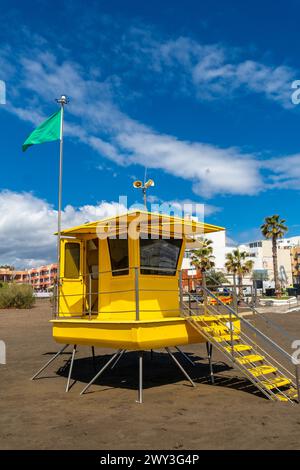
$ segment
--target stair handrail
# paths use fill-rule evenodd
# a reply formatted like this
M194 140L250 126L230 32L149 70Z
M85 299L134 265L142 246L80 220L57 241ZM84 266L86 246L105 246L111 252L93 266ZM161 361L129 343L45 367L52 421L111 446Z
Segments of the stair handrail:
M263 312L259 312L253 304L252 302L251 304L247 305L251 310L254 313L259 317L263 318L264 321L270 325L271 325L284 336L291 341L295 339L281 326L275 322L275 321L268 318L266 316ZM208 273L205 273L205 276L211 279L215 282L216 282L218 287L222 287L224 286L220 283L218 281L215 277ZM232 287L231 293L237 302L239 298L239 297L235 291L234 293L234 285L230 286L227 287ZM210 291L209 296L213 293Z
M250 337L244 332L241 331L239 334L243 337L245 337L247 342L249 342L257 349L265 355L267 356L274 362L282 369L294 379L295 377L293 373L289 370L274 357L268 352L260 345L258 344ZM221 314L215 308L215 306L211 305L210 304L208 308L212 310L215 314Z
M291 355L275 342L261 331L244 318L238 314L235 310L228 305L224 303L214 294L210 290L203 286L200 288L205 291L209 296L213 298L223 307L231 314L233 315L259 336L266 341L276 350L282 354L287 358L293 363ZM193 299L197 302L197 300L192 294L188 293Z
M251 382L260 389L261 392L269 398L273 398L277 396L276 395L273 390L269 390L267 391L260 385L260 381L258 380L250 374L249 373L248 369L242 364L237 364L235 361L235 357L233 353L234 352L228 353L221 348L216 344L215 345L215 346L219 351L223 353L232 361L237 365ZM211 340L209 336L206 332L201 331L201 332L208 341L212 341ZM293 402L292 401L285 393L281 391L282 395L286 397L289 402ZM184 303L184 304L188 311L192 312L193 314L193 309L191 309L188 305ZM264 375L265 380L270 383L270 379L268 377ZM194 315L189 315L187 318L192 320L193 316ZM232 347L232 338L228 343L229 347L231 344ZM288 373L293 377L294 377L290 372ZM278 387L275 388L279 391Z
M293 341L295 338L292 337L283 327L278 324L273 320L268 318L263 312L259 312L252 304L250 307L250 308L258 317L262 317L265 322L270 325L271 325L280 332L280 333L291 341Z

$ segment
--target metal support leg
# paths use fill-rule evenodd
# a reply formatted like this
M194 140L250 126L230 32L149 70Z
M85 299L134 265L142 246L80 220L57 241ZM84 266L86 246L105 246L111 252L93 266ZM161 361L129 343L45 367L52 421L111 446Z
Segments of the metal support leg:
M67 383L65 392L68 392L70 387L70 383L71 377L73 366L75 356L77 348L77 345L74 345L72 353L72 355L69 370Z
M94 370L96 370L96 365L95 354L95 350L94 346L91 347L92 351L93 365Z
M154 354L153 349L151 349L150 352L150 359L153 360Z
M114 369L114 368L117 364L123 355L126 351L127 350L122 350L118 356L116 360L111 367L111 370Z
M195 364L181 349L177 346L175 346L175 349L188 361L191 365L195 366Z
M195 386L195 384L191 378L187 373L179 362L175 357L168 347L165 348L168 353L175 363L179 368L185 376L189 381L194 388Z
M36 373L31 379L32 380L33 380L43 371L47 368L47 366L51 364L59 355L63 353L63 351L70 345L68 344L67 344L59 351L48 361L47 362L43 367L39 369Z
M212 347L213 347L211 343L207 342L206 343L206 347L208 356L210 372L211 383L213 384L215 383L213 370L212 359Z
M119 349L108 361L94 377L84 388L80 393L80 395L83 395L86 391L95 381L106 369L114 360L120 353L123 350Z
M138 398L137 403L143 403L143 353L141 350L139 353L139 383Z

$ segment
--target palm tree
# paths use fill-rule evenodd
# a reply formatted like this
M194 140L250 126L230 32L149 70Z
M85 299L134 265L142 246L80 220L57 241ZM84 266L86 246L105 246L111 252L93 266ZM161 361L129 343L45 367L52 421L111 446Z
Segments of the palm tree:
M212 269L207 272L207 276L206 276L208 280L209 286L213 287L217 287L223 284L227 284L228 283L228 279L227 278L223 272Z
M264 237L272 240L272 246L273 268L274 274L275 292L278 297L280 294L280 286L278 274L277 248L277 240L283 237L288 230L288 228L285 224L285 220L280 218L279 215L274 215L266 217L264 222L261 226L261 231Z
M241 251L237 248L230 253L226 253L226 259L225 266L228 273L232 273L235 277L236 274L238 279L238 284L239 296L241 299L242 295L242 281L244 276L252 271L253 265L254 264L252 260L247 259L249 255L246 251Z
M193 250L191 258L191 264L197 268L202 274L202 283L205 282L205 277L204 273L214 268L215 265L213 253L212 240L206 239L205 238L200 241L201 245L199 249Z

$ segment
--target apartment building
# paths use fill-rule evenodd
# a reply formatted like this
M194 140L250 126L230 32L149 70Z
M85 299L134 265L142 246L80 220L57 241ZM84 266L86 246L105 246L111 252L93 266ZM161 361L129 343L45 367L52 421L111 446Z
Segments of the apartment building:
M31 284L35 291L48 291L54 284L57 274L57 264L53 263L54 264L44 265L37 268L33 268L29 270L20 270L0 269L0 282L14 282L20 284Z
M13 279L13 271L9 270L11 269L4 268L0 268L0 282L11 282Z
M239 246L240 251L245 251L249 254L249 258L254 262L253 271L260 273L264 273L264 277L268 277L264 282L264 287L274 287L274 272L273 267L272 244L272 240L257 240ZM277 251L278 271L279 279L283 288L293 284L293 278L291 258L291 253L292 243L297 242L290 239L280 239L277 244ZM300 237L292 237L296 239Z
M219 270L226 274L225 264L226 260L226 254L231 252L237 247L241 251L246 251L253 262L254 277L263 281L264 288L269 287L274 287L273 259L272 254L272 240L257 240L236 246L226 246L226 237L225 232L219 232L215 234L207 235L207 238L211 238L213 242L213 255L215 256L216 270ZM300 236L278 239L277 247L278 267L279 278L283 288L287 287L295 283L300 283ZM186 275L192 279L196 279L196 271L191 264L190 260L191 254L187 249L183 262L183 268L185 269ZM253 273L244 277L243 284L252 284L253 277Z

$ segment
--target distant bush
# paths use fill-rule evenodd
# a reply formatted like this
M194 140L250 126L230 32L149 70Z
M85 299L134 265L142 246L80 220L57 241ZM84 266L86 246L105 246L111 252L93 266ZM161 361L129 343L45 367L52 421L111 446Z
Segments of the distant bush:
M33 294L33 290L31 286L27 285L9 284L3 284L0 288L0 308L4 309L5 308L16 308L20 309L23 308L27 309L32 308L35 302L35 298Z

